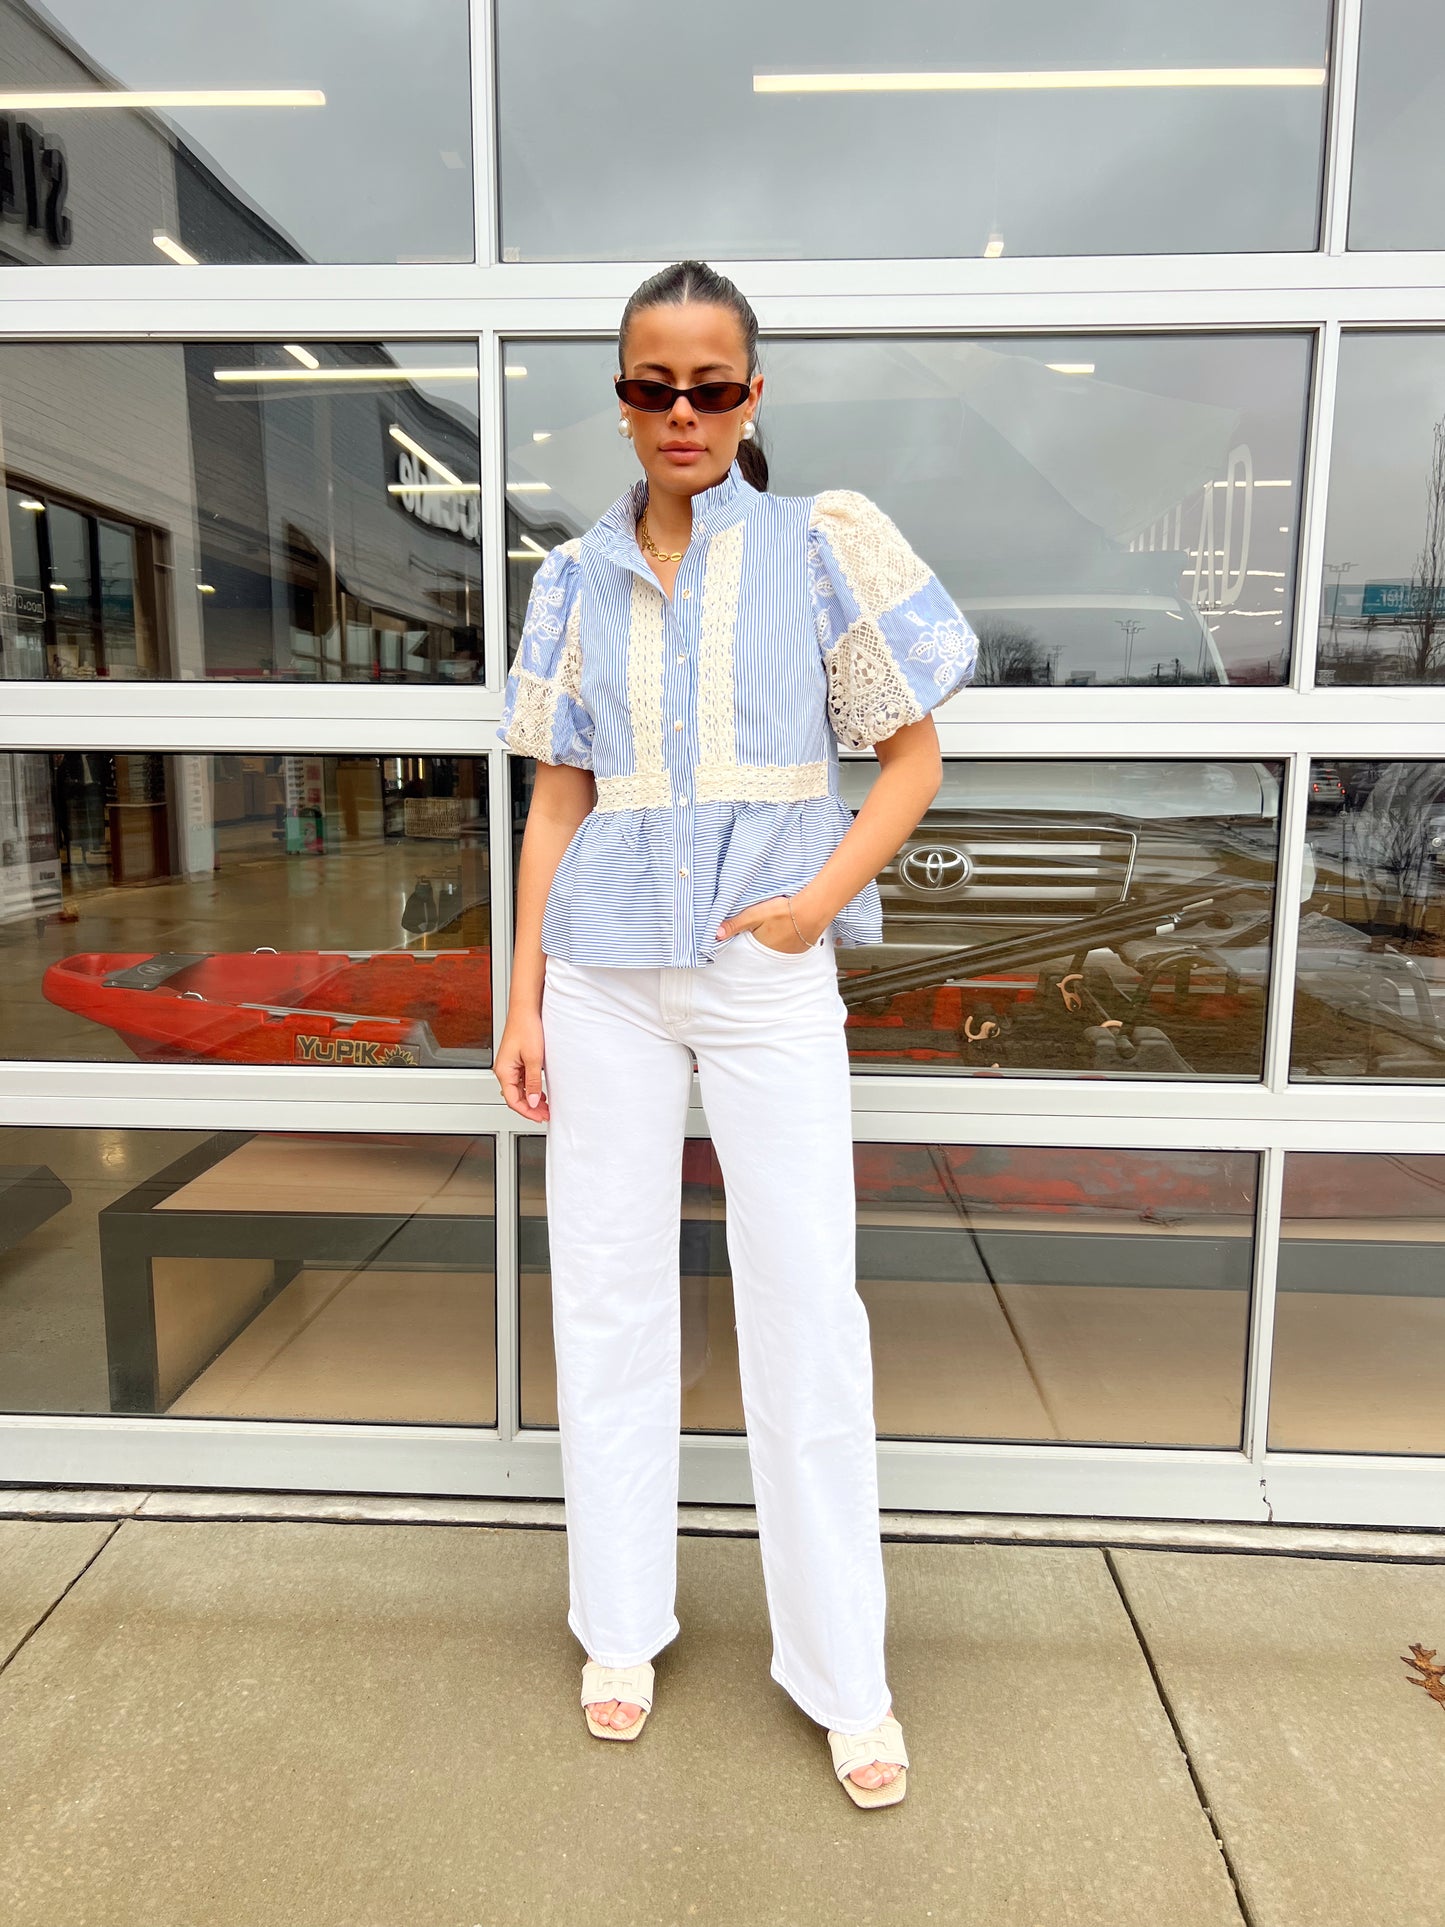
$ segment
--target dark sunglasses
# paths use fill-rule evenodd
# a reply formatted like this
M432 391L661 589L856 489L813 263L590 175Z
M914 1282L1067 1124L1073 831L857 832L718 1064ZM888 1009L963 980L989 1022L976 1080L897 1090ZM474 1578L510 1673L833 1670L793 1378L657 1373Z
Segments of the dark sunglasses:
M724 413L738 408L749 398L751 391L749 383L733 381L706 382L690 388L678 388L659 381L645 379L619 378L613 382L618 398L628 406L643 412L669 412L680 397L685 397L694 409L703 413Z

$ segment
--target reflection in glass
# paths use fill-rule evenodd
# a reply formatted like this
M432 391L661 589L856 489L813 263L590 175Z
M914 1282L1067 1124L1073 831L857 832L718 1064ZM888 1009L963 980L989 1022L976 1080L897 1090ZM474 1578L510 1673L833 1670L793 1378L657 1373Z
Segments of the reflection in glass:
M770 339L760 351L765 388L758 419L776 495L809 495L834 486L861 489L890 514L941 578L980 636L979 685L1158 686L1278 683L1288 676L1310 351L1305 335L1072 336L964 338ZM509 593L514 648L534 568L550 546L584 531L640 474L634 452L613 433L615 343L516 341L506 352Z
M1420 1454L1445 1454L1445 1405L1439 1394L1445 1363L1445 1157L1427 1154L1377 1155L1293 1152L1286 1158L1270 1403L1270 1449Z
M6 0L1 82L19 101L0 121L10 163L1 174L0 262L89 264L468 261L474 258L468 0L407 0L404 17L374 0L238 0L230 6L196 5L193 0L45 0Z
M1168 1078L1260 1076L1276 871L1281 765L1257 762L967 762L946 758L939 797L877 879L884 917L882 945L836 952L853 1066L932 1073L1036 1073ZM877 771L872 759L848 759L840 764L840 794L857 811ZM514 880L535 764L513 760Z
M486 1426L496 1421L494 1139L484 1137L12 1128L0 1130L0 1411L217 1417Z
M197 755L0 752L0 940L5 946L5 995L0 1001L0 1057L139 1060L168 1063L326 1064L357 1068L488 1064L492 1040L486 772L483 760L405 756Z
M0 347L0 402L10 550L19 607L0 606L0 678L221 679L323 682L479 682L484 674L480 585L480 460L476 347L459 343L224 344L6 344Z
M1257 1160L1249 1154L861 1144L855 1146L859 1287L871 1320L878 1432L884 1436L1236 1447L1241 1430ZM722 1173L710 1141L689 1139L684 1150L680 1255L683 1427L691 1432L737 1432L742 1424ZM522 1414L527 1427L556 1425L545 1215L545 1140L519 1138Z
M1346 333L1341 342L1331 461L1317 672L1320 684L1430 684L1445 680L1445 333Z
M1330 10L1326 0L1280 0L1268 9L1222 0L1205 10L1141 9L1130 0L1036 0L1024 10L965 0L946 5L770 4L736 0L723 33L708 10L675 9L660 41L652 8L627 0L604 9L500 0L497 13L502 241L506 260L745 259L1242 252L1315 246ZM645 47L649 134L670 162L639 196L627 145L616 141L598 100L631 98ZM545 138L538 138L537 76L545 75Z
M1445 78L1445 18L1436 0L1362 0L1348 236L1348 246L1357 249L1437 249L1445 247L1445 136L1438 109Z
M1299 1079L1445 1079L1445 762L1343 762L1310 765L1306 878L1311 888L1300 919L1291 1073Z

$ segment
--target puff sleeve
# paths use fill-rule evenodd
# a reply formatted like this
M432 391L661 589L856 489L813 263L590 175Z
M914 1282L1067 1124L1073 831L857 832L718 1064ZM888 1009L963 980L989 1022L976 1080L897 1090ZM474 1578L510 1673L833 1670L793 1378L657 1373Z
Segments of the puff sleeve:
M550 764L565 764L592 770L594 722L581 700L580 573L576 540L553 547L539 564L532 583L519 644L506 685L501 720L496 734L510 751Z
M889 516L862 493L835 489L814 497L809 520L810 595L827 678L829 719L840 742L852 748L869 747L922 716L972 680L977 658L978 636L931 569L913 550Z

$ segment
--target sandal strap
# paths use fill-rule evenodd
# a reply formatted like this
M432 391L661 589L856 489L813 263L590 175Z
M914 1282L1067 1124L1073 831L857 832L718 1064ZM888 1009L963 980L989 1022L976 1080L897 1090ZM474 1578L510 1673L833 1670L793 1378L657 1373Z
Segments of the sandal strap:
M587 1660L583 1668L581 1703L584 1707L598 1702L611 1700L638 1705L646 1712L651 1710L654 1679L654 1669L650 1662L641 1662L628 1667L614 1667Z
M887 1716L876 1726L865 1733L847 1734L829 1729L828 1737L836 1775L840 1781L867 1765L894 1765L907 1769L909 1761L900 1723L893 1716Z

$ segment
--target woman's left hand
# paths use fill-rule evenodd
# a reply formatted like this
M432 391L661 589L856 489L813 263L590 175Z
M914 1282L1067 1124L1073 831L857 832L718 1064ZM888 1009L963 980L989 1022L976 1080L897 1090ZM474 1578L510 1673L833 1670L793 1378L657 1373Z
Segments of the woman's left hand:
M800 907L795 897L790 914L786 896L772 897L738 911L718 926L717 935L724 939L750 929L760 942L772 949L797 954L810 947L822 932L813 931L808 915L800 913ZM798 934L800 928L808 941L800 942Z

